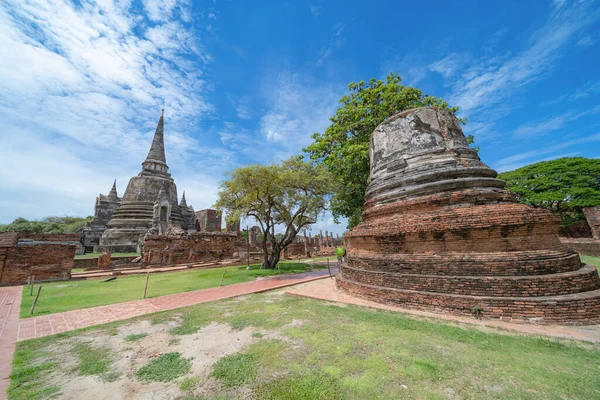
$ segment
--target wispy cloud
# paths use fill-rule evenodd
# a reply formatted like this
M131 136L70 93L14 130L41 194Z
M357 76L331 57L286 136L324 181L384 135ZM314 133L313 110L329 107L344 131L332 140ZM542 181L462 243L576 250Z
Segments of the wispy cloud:
M166 107L167 127L166 134L171 167L183 158L188 158L199 148L197 141L185 133L194 120L213 111L212 105L206 101L207 85L203 78L203 69L212 59L198 40L193 28L185 22L190 14L188 2L167 1L163 2L145 1L141 10L129 2L82 2L33 0L28 2L8 1L0 4L0 48L7 49L0 58L0 109L5 127L0 133L3 145L0 152L7 153L5 142L17 146L14 135L27 127L22 136L30 138L42 150L32 159L13 147L10 157L14 157L13 164L0 166L4 184L18 190L25 176L28 185L42 190L45 198L71 196L59 209L69 212L79 209L81 191L85 189L90 210L93 205L93 198L106 184L91 190L95 178L110 181L109 175L121 174L106 161L118 159L121 169L138 168L146 152L162 106ZM78 192L65 191L66 176L76 176L70 183ZM11 174L6 171L27 171L31 169L44 171L38 174ZM66 159L72 167L71 173L65 167ZM92 149L95 163L88 160ZM63 154L61 149L69 149L69 154ZM45 213L54 213L56 209L48 209ZM60 153L60 163L54 158Z
M339 49L342 47L345 41L343 34L345 28L345 24L338 22L333 27L333 32L331 38L326 46L321 49L318 61L317 60L316 66L318 67L322 66L326 59L330 57L334 50Z
M596 39L591 36L587 36L583 37L576 42L576 46L585 48L594 45L597 41L597 39Z
M548 159L552 159L560 156L555 154L551 157L541 159L541 157L546 156L577 145L600 142L600 133L588 136L559 143L549 146L529 151L516 154L502 159L493 164L499 172L502 172L512 170L531 163ZM571 152L570 155L575 155L576 153Z
M566 102L572 102L584 98L593 94L600 93L600 81L589 81L571 93L560 96L554 100L543 102L540 106L547 106L559 104Z
M263 84L262 93L269 108L260 121L261 132L268 141L275 142L284 149L297 151L310 142L310 136L315 132L322 132L330 123L329 118L334 114L337 107L337 101L345 88L339 88L327 85L316 86L307 81L298 73L292 73L286 71L278 73L276 80L269 80Z
M315 16L320 16L321 14L322 6L318 5L311 5L310 8L311 14Z
M468 61L469 56L463 54L451 53L443 58L431 64L429 67L432 71L440 73L443 77L447 79L453 76L457 73L459 69L463 67Z
M485 109L493 108L508 97L524 89L527 84L545 76L551 68L553 60L561 56L564 46L580 31L600 18L600 10L587 2L571 2L567 8L566 1L556 1L545 24L530 37L525 48L521 51L504 59L492 58L485 58L463 72L454 86L450 99L451 103L460 106L463 113L468 114Z
M588 110L580 112L569 111L559 115L543 120L525 124L521 126L514 131L514 135L521 138L530 138L542 136L565 127L579 119L587 116L599 114L600 112L600 106L596 106Z

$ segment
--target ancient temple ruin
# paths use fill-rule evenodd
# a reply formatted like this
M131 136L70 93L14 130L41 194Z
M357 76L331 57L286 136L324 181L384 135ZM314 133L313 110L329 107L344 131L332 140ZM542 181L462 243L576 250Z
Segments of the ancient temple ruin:
M146 158L142 164L142 171L136 176L131 178L121 200L117 197L115 185L108 196L98 196L94 221L87 227L84 233L84 242L92 243L101 231L98 243L93 247L96 252L106 249L112 252L140 252L143 239L146 235L164 235L169 230L182 232L193 231L195 227L195 214L193 208L187 205L184 195L178 205L177 189L166 162L164 143L164 109L156 129L151 147Z
M107 225L115 209L120 205L121 201L117 194L116 183L116 179L108 195L99 194L95 203L93 220L84 227L82 238L83 238L82 242L86 252L93 252L95 246L98 246L101 236L107 228Z
M562 245L557 236L559 218L546 211L518 204L514 194L504 189L504 182L496 179L496 172L480 161L476 152L470 148L454 115L445 109L421 108L402 112L384 122L372 133L370 147L370 179L365 198L364 221L347 234L348 263L342 267L337 279L338 286L348 293L380 302L410 307L479 317L513 319L531 322L580 324L600 321L600 279L594 266L582 264L578 254Z

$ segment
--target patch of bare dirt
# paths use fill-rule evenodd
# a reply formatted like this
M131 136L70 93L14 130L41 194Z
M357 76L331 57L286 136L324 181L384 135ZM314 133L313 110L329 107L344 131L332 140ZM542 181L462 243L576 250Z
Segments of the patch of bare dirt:
M148 321L139 321L121 326L116 332L96 331L58 342L49 348L57 362L58 368L54 373L48 376L48 384L60 386L62 390L61 399L89 399L98 400L121 399L173 399L186 394L178 387L183 378L195 376L200 377L200 382L194 391L197 394L210 394L220 391L220 383L209 377L213 364L222 357L239 352L244 346L266 339L284 339L276 332L248 327L241 330L232 330L229 325L214 322L194 334L173 336L168 331L180 324L179 319L162 324L153 325ZM169 383L154 382L146 383L136 379L135 372L153 359L168 352L180 352L183 357L191 358L191 372ZM114 382L108 382L98 376L78 376L74 369L78 362L77 355L70 350L77 344L84 342L95 348L102 348L111 354L113 361L109 373L120 374ZM146 333L145 337L134 342L124 341L128 335ZM236 397L250 395L249 393L230 393ZM179 339L174 344L172 339Z

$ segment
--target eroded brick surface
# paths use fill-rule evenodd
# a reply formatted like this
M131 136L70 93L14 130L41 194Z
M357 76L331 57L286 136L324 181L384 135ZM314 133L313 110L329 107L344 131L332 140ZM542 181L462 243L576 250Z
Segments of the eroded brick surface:
M80 235L50 234L28 234L21 232L0 233L0 285L13 285L26 283L29 276L34 275L36 281L68 280L74 263L74 258Z

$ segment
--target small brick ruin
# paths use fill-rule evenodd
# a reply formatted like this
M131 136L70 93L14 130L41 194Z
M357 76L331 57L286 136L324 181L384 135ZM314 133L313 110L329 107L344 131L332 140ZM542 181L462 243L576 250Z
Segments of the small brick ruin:
M564 246L558 239L559 218L544 210L531 208L517 203L514 194L504 189L505 183L496 179L496 172L480 161L476 152L469 147L459 123L453 114L444 109L420 108L400 113L384 122L372 133L370 147L371 168L362 223L347 233L348 261L337 276L337 287L351 294L379 302L413 308L463 315L540 323L583 324L600 322L600 279L594 267L582 264L578 254Z
M35 275L35 282L46 281L69 280L77 247L80 246L80 234L29 234L21 232L6 232L0 234L0 286L25 284L30 275Z
M189 234L175 235L156 235L147 237L144 242L141 265L169 265L199 262L216 261L231 258L242 249L245 251L245 242L241 242L240 234L229 232L198 232Z

